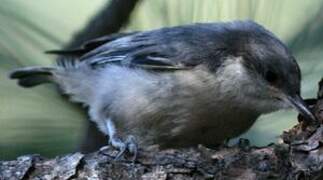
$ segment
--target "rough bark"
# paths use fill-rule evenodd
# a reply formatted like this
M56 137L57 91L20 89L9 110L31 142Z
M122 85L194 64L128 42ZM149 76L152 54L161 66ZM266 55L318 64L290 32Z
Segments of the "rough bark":
M233 147L220 147L214 150L203 147L177 150L173 149L160 151L156 148L148 148L140 150L136 161L132 162L130 157L126 156L116 162L114 158L118 152L110 146L105 150L87 154L76 153L60 156L53 159L47 159L37 155L28 155L19 157L15 160L11 161L0 161L0 179L92 179L190 179L246 179L250 180L257 179L323 179L323 82L322 78L318 95L318 99L307 100L318 120L315 122L308 123L300 115L299 120L301 122L281 136L282 142L278 144L274 144L263 147L251 147L247 140L240 140L239 144Z

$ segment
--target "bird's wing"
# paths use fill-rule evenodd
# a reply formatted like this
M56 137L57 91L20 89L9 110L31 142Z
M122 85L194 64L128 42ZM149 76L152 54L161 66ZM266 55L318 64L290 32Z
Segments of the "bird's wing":
M51 50L45 52L48 54L54 54L64 56L74 56L79 57L101 46L102 45L120 38L132 35L138 33L136 32L131 32L129 33L119 33L108 35L94 39L88 41L78 48L74 49L60 50Z
M191 68L202 63L205 58L210 54L208 50L204 48L204 44L203 39L195 40L199 37L199 33L191 30L179 29L170 29L164 29L157 31L150 31L136 34L120 38L116 40L105 44L93 50L81 57L81 61L86 61L93 67L103 67L108 64L115 63L123 66L145 68L143 69L164 70L182 70Z

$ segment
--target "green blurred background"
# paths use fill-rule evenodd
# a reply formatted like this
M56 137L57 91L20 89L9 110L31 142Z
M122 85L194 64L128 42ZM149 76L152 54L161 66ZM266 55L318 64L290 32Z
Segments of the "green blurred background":
M19 88L14 82L7 79L7 73L17 67L33 65L49 65L55 59L42 53L49 49L60 49L72 38L73 34L82 29L89 19L99 11L108 1L102 0L54 0L39 0L35 1L17 0L1 0L0 9L0 155L0 159L12 159L19 155L35 153L50 157L75 150L80 143L85 134L84 114L60 96L52 85L45 85L30 89ZM317 83L323 75L323 0L313 0L309 1L299 0L218 0L143 0L137 7L133 13L129 24L122 31L143 30L196 22L203 22L226 21L240 19L251 19L263 25L272 31L292 49L301 67L303 76L302 89L302 95L307 98L316 96ZM265 145L271 142L276 142L278 136L283 130L292 127L296 122L296 113L292 111L285 111L263 116L243 137L249 138L254 145Z

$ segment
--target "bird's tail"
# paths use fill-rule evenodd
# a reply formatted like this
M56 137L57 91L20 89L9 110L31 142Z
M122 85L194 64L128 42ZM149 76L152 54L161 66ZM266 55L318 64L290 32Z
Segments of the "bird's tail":
M10 78L18 80L18 84L23 87L27 88L36 86L45 83L53 83L57 84L64 94L70 95L72 101L85 103L89 101L89 98L91 98L93 93L93 88L96 82L92 81L93 71L92 69L88 67L86 63L83 63L77 60L64 60L57 61L57 65L52 67L43 67L39 66L31 67L20 68L12 71L9 75Z
M52 66L53 67L37 66L19 68L14 70L9 73L9 77L10 79L14 79L18 81L18 85L28 88L36 86L41 84L48 83L55 83L59 85L61 85L62 81L64 81L64 78L67 79L72 75L75 74L75 70L79 68L80 63L77 58L70 57L66 57L59 59L56 61L56 65Z
M30 67L20 68L13 71L9 74L9 77L12 79L17 79L20 86L25 87L27 88L36 86L44 83L48 83L53 82L53 73L55 70L55 68L53 67L44 67L37 66L33 67Z

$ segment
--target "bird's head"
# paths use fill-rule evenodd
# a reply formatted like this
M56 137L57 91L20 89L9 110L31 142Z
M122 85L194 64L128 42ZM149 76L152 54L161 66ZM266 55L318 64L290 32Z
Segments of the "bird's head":
M256 23L250 22L246 22L239 24L231 24L230 31L226 31L231 34L227 38L229 54L234 54L235 57L241 57L240 61L250 79L252 80L252 85L248 95L249 97L259 103L254 103L265 111L270 112L276 110L292 107L308 119L315 119L315 118L306 105L300 95L300 86L301 76L300 69L294 57L285 45L273 34Z

